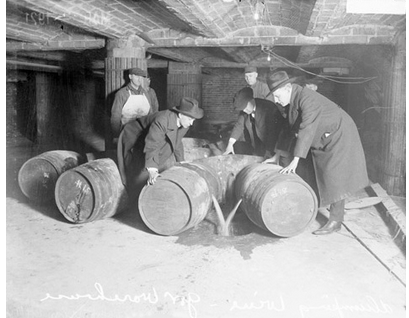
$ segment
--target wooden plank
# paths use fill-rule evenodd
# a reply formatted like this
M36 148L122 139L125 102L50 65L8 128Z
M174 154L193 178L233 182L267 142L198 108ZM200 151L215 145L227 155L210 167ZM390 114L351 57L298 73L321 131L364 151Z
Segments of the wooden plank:
M387 221L390 228L395 233L395 242L401 243L403 247L406 243L406 216L402 210L396 205L392 199L382 187L377 183L376 183L369 186L366 190L369 195L375 195L382 198L382 202L377 206L378 210L383 216Z
M383 243L380 242L374 237L363 229L353 221L344 221L343 224L348 231L389 271L396 278L406 287L406 273L405 268L402 268L399 263L395 261L394 257L396 254L396 249L391 249Z
M376 196L382 199L382 201L374 207L379 212L386 223L391 233L395 233L390 242L394 244L394 246L389 246L381 242L375 237L362 228L352 220L343 222L346 229L393 275L404 285L406 286L406 270L396 261L396 254L404 251L406 244L406 217L402 210L398 207L382 187L377 183L371 185L365 189L369 196Z

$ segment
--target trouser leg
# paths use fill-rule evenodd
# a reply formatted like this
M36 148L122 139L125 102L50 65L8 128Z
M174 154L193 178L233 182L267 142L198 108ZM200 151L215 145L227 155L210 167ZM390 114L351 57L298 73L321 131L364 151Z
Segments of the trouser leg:
M345 213L344 207L345 209L345 200L340 200L330 205L330 215L329 220L332 221L336 221L343 222Z

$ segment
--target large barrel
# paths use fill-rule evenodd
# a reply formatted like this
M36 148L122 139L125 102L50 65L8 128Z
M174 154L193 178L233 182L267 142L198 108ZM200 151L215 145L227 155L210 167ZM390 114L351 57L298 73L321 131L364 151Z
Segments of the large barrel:
M113 160L108 158L92 160L91 161L63 173L57 181L55 189L55 198L58 208L65 218L71 222L76 223L84 223L110 217L122 211L127 207L128 199L127 193L121 181L121 178L117 166Z
M26 161L20 169L18 175L18 183L23 194L31 200L38 203L46 203L54 200L54 193L57 180L62 173L79 165L85 162L85 158L76 152L63 150L54 150L52 151L45 152Z
M156 233L162 235L176 235L200 223L205 217L212 205L211 194L215 195L217 199L221 197L221 191L222 187L217 174L212 168L204 164L196 163L193 162L176 165L162 172L154 185L145 186L140 193L138 204L140 215L146 226Z
M296 174L280 174L279 171L283 168L277 165L256 163L243 168L239 173L235 181L235 192L237 197L243 198L241 207L252 222L261 228L281 237L290 237L300 233L315 219L318 208L318 202L315 194L311 187Z

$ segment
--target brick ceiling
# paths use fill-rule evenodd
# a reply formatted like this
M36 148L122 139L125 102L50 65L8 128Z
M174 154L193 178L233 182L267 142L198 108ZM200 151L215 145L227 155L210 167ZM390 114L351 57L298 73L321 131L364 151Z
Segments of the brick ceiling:
M372 46L391 45L396 34L406 29L406 15L370 14L352 14L346 12L347 0L75 0L6 0L6 22L7 58L22 61L36 61L40 63L59 64L68 56L74 56L79 53L93 64L104 60L107 43L111 40L137 38L139 44L146 46L148 54L152 56L150 63L161 60L198 63L204 66L217 66L240 67L247 64L268 67L284 65L285 61L313 67L317 63L341 64L357 55L351 47L363 46L369 50ZM254 15L257 2L264 5L259 19L255 20ZM272 61L267 61L267 51L272 53ZM279 61L275 56L285 58ZM359 52L365 54L360 47Z

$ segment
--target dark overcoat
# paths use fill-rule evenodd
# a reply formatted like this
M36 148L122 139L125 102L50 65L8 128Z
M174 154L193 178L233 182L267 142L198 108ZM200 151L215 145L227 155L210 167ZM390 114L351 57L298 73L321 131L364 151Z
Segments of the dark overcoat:
M179 162L184 160L184 152L182 139L187 132L189 128L177 127L177 113L170 110L164 110L138 119L125 125L118 139L118 167L124 185L126 185L130 176L138 174L144 169L148 167L157 168L160 172L169 167L170 162Z
M290 125L295 125L300 115L298 133L293 153L294 157L306 158L309 150L311 149L320 199L322 207L346 198L369 184L364 153L359 134L353 119L339 106L319 93L292 83L292 90L289 108L288 120Z
M240 137L244 136L245 141L252 145L258 155L264 155L266 150L270 151L271 154L274 153L275 146L284 121L283 117L280 114L277 107L273 102L263 99L255 98L256 107L254 120L256 133L262 144L258 148L256 144L251 121L251 115L244 112L240 112L238 119L231 133L230 137L239 140Z

